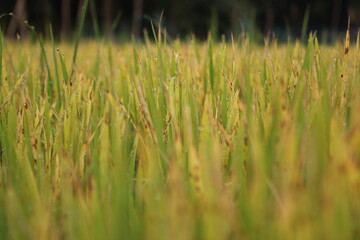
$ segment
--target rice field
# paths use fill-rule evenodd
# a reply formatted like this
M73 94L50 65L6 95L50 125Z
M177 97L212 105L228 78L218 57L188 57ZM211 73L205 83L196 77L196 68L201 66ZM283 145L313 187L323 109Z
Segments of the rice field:
M285 44L269 41L263 46L252 43L247 36L225 42L188 40L167 41L159 36L155 42L149 41L118 44L107 41L81 40L78 45L63 43L1 40L0 63L0 239L230 239L360 239L360 57L359 38L350 43L348 35L345 41L332 45L319 45L315 35L311 35L305 46L298 41Z

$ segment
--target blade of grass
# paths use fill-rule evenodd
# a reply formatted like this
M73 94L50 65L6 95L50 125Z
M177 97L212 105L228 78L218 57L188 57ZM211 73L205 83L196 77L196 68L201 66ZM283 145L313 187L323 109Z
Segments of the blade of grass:
M84 4L82 8L79 27L77 31L75 42L74 51L71 65L70 78L70 83L72 80L75 68L76 60L77 56L78 48L84 25L85 19L86 14L89 0L84 0Z
M58 64L56 56L56 51L54 39L53 33L52 26L53 25L49 24L49 29L52 46L52 50L53 56L54 66L56 81L56 85L58 94L57 99L57 108L59 109L61 106L62 100L61 87L59 75L58 68Z
M213 57L213 43L212 36L210 33L208 43L208 48L209 66L209 77L211 89L211 91L214 91L215 72L214 68Z
M0 88L2 85L2 67L3 69L2 63L3 47L3 35L1 27L0 28Z
M306 44L307 34L308 25L309 21L310 13L310 7L308 6L305 12L305 14L303 20L301 31L301 42L304 44Z
M67 71L65 62L63 56L63 55L60 50L58 51L60 60L61 66L63 77L65 84L68 84L69 82L69 76Z
M90 0L90 9L93 22L93 26L96 39L100 39L100 31L98 19L96 8L94 0Z

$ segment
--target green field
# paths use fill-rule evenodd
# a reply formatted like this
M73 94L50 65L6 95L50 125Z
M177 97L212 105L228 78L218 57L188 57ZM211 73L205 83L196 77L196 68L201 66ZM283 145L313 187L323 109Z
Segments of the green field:
M3 40L0 49L0 197L0 239L156 239L356 239L360 238L360 56L359 39L351 44L347 41L329 46L319 45L316 36L311 36L306 46L298 42L283 44L272 41L262 46L254 44L246 37L226 42L188 40L167 42L159 37L156 42L148 41L116 44L105 41L80 41L77 56L73 58L74 44L47 41L43 44L22 40Z

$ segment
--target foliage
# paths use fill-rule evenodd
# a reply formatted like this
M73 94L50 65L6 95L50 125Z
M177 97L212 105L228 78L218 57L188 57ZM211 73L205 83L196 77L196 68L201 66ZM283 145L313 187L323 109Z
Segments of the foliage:
M136 42L118 45L102 41L80 41L76 62L71 59L73 47L65 43L58 46L53 42L45 42L41 47L25 41L12 42L4 39L0 51L3 60L0 96L0 239L262 239L357 239L360 235L360 148L360 45L350 46L348 37L345 45L319 46L315 36L311 36L305 48L298 42L278 46L276 42L267 42L263 48L252 44L246 36L230 43L217 42L210 38L207 43L200 43L193 39L187 42L175 41L168 44L159 31L156 43L146 42L142 44ZM51 85L51 99L48 92L49 76L57 83ZM48 57L44 60L43 47ZM70 68L73 73L69 82Z

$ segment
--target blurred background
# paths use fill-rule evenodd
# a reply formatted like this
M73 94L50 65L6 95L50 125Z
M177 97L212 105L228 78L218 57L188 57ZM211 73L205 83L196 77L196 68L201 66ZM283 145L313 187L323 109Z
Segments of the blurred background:
M140 39L144 33L144 29L151 33L151 26L150 21L158 22L161 14L163 12L162 24L171 38L179 37L183 39L193 34L200 39L205 39L210 29L218 37L222 36L229 37L231 33L238 34L244 31L250 32L256 38L261 39L265 36L271 36L275 35L278 39L299 38L304 25L307 31L316 31L318 36L324 41L330 42L341 36L347 27L347 17L351 16L351 27L354 36L360 26L360 0L227 0L91 0L86 17L84 34L89 37L98 35L108 36L112 38L121 36L128 39L133 35ZM56 38L67 39L72 36L77 27L80 13L84 0L0 0L0 14L13 13L35 26L36 30L46 36L51 22ZM2 30L7 37L26 36L28 31L24 24L6 15L0 19L0 25Z

